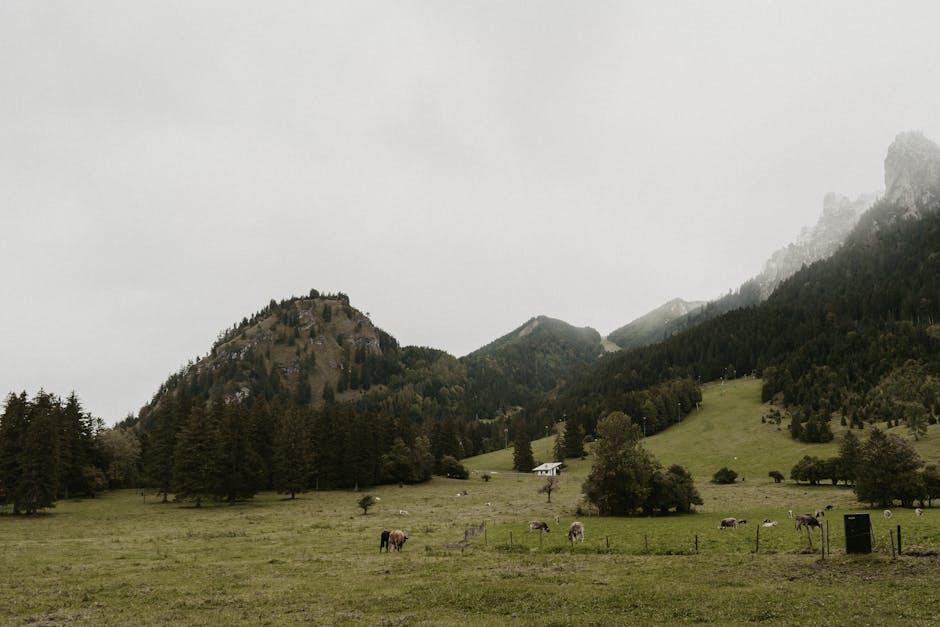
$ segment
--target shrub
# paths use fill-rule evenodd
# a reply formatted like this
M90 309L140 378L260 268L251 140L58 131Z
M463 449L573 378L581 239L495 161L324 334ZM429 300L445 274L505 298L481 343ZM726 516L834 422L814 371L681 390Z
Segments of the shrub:
M724 467L714 473L712 482L718 484L731 484L735 482L738 476L736 472L726 467Z
M462 479L464 480L469 478L469 471L455 458L446 454L440 461L440 470L439 474L451 478Z
M776 483L781 483L784 479L784 475L780 471L775 470L768 472L768 476L772 478Z

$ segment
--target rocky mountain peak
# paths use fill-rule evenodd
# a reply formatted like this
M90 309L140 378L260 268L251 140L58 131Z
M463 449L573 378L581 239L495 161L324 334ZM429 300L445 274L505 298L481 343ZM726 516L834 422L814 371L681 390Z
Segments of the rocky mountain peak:
M889 148L885 161L885 175L886 199L906 210L906 214L916 214L921 207L940 197L940 147L921 133L913 130L899 134Z

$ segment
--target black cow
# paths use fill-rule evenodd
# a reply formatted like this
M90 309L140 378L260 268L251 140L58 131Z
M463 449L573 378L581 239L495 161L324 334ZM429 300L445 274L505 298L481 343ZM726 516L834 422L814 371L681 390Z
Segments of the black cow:
M387 553L389 550L389 543L390 531L386 530L381 531L380 546L380 553L384 549Z

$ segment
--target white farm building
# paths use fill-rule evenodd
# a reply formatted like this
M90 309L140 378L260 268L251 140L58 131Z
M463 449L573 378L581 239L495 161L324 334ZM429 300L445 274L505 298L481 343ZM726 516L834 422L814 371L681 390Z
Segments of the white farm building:
M533 468L532 472L541 476L548 476L559 475L561 472L562 463L558 462L554 462L550 463L545 463Z

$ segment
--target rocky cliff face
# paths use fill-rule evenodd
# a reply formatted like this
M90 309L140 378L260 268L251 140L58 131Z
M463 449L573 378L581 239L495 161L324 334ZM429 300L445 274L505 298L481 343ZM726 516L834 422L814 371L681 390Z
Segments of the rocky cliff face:
M823 210L815 226L803 228L797 239L789 245L774 252L765 264L763 270L755 279L759 287L761 300L766 299L781 282L795 273L803 266L831 256L844 242L857 223L859 218L877 199L876 194L865 194L853 199L834 193L828 193L823 200Z
M916 216L925 207L940 197L940 147L919 132L912 131L899 134L889 148L885 161L885 175L886 199L904 211L906 215Z

